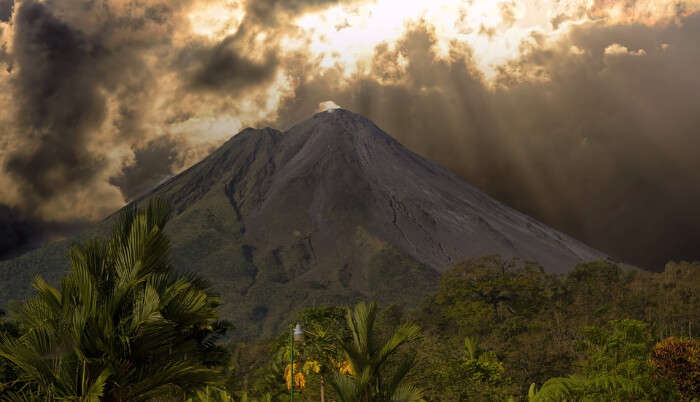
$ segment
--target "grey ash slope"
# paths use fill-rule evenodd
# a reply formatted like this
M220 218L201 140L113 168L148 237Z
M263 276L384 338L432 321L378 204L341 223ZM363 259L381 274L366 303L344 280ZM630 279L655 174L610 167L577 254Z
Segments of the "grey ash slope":
M198 272L211 280L224 297L223 316L236 322L242 334L271 333L291 312L302 305L350 302L359 298L369 298L385 302L415 303L437 283L438 273L464 258L495 254L538 261L550 272L565 272L579 262L606 258L605 255L492 199L443 168L412 153L364 117L339 109L318 114L283 133L272 129L242 131L201 162L155 189L138 202L155 197L170 199L177 213L166 228L173 242L173 263L178 269ZM9 289L11 271L17 272L17 265L0 264L0 291ZM16 260L29 268L42 254L33 252ZM53 278L66 267L33 268ZM25 297L28 292L15 292L15 297Z
M498 202L463 181L447 170L410 152L364 117L340 109L318 114L283 134L265 130L261 135L269 138L265 143L275 145L264 174L255 177L267 177L253 186L259 191L256 198L248 198L245 191L236 193L236 203L241 204L254 227L259 229L281 211L291 208L293 216L301 221L268 230L255 230L256 236L274 236L278 233L304 229L325 239L337 229L330 220L338 215L350 217L352 222L419 261L439 271L464 258L489 254L500 254L539 261L550 272L564 272L578 262L604 258L605 255Z

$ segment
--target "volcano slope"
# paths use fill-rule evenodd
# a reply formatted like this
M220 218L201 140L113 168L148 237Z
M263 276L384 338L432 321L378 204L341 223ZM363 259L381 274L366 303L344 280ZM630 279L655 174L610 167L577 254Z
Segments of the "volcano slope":
M141 203L156 196L170 201L176 213L166 228L172 240L172 262L178 270L197 272L210 280L222 296L221 317L233 320L241 336L272 333L301 306L348 303L363 297L385 303L415 304L425 293L435 287L440 272L466 258L494 254L539 262L548 272L564 273L580 262L608 258L603 254L494 200L445 169L409 151L366 118L339 108L319 113L284 132L271 129L244 129L199 163L166 182L136 202ZM0 263L0 303L30 296L30 278L37 273L56 283L67 268L66 252L69 241L54 243L10 261ZM103 232L110 222L108 218L94 232Z

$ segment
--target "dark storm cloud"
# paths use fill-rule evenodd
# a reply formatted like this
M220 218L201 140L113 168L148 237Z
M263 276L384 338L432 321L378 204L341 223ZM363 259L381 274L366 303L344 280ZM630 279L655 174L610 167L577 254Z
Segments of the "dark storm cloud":
M257 0L247 2L247 15L251 18L262 23L273 23L281 17L289 17L317 9L340 4L351 4L357 2L357 0Z
M302 13L334 5L354 3L358 0L256 0L246 2L246 15L236 33L225 38L215 45L200 43L190 44L181 51L175 63L175 68L183 73L189 89L228 92L233 94L237 91L269 82L279 67L279 48L277 40L283 34L291 32L295 29L288 24L290 19ZM249 45L254 42L256 34L265 33L268 38L264 43L264 57L260 60L255 60L245 56L254 50Z
M1 45L0 43L0 68L4 68L7 72L11 72L12 70L12 61L11 56L7 51L7 45L6 43L2 43ZM0 26L0 34L1 36L3 30ZM4 66L1 65L4 64Z
M25 222L20 221L11 208L3 204L0 204L0 260L14 255L14 252L27 243L29 235L32 231L29 225Z
M174 11L172 7L156 3L128 5L119 13L107 2L80 1L69 3L49 1L41 2L27 0L17 4L13 27L12 54L0 53L0 58L5 59L11 73L9 80L17 110L14 142L16 151L7 157L3 169L18 186L20 199L18 203L25 214L33 215L38 207L79 189L102 185L111 149L88 149L94 141L137 143L144 134L142 112L152 101L150 88L154 80L151 71L144 62L147 51L170 41L169 27L162 24L173 18ZM116 98L117 116L112 116L114 131L104 124L110 116L107 102L110 95ZM119 138L109 138L116 132ZM172 2L179 6L185 2Z
M375 51L373 72L339 88L340 75L331 73L306 81L300 67L296 96L281 108L280 124L287 125L314 111L319 102L331 99L342 106L368 116L410 148L446 166L494 196L621 259L656 268L671 258L700 259L700 226L700 161L697 157L700 98L700 78L690 66L700 65L700 51L694 39L700 36L700 16L688 18L682 26L652 27L637 25L614 27L591 25L579 28L555 48L533 47L527 55L500 71L498 90L488 89L473 65L468 51L455 44L449 61L436 60L430 50L435 41L432 32L422 27L412 30L393 52L383 45ZM607 54L605 49L614 44L628 48L627 53ZM405 69L399 68L399 54L409 62ZM549 79L533 82L533 77Z
M0 22L9 22L12 16L14 5L14 0L0 0Z
M21 120L19 130L23 132L28 145L20 153L10 156L5 169L21 181L23 193L30 204L53 196L55 192L70 191L71 186L91 179L101 167L101 161L86 150L84 145L87 134L98 127L105 115L105 101L96 83L103 72L98 67L105 54L106 50L52 15L42 3L23 1L17 11L13 49L13 59L20 69L13 78Z
M0 260L12 258L17 256L23 252L40 246L44 242L54 240L79 233L85 230L90 223L84 220L79 220L70 222L54 221L40 221L23 218L23 212L0 203Z
M110 179L110 183L120 188L126 200L131 200L151 189L165 179L173 175L172 165L178 160L178 149L179 145L176 141L169 137L160 137L147 143L144 147L135 149L134 152L135 158L133 163L124 167L120 175Z
M278 61L274 49L269 49L263 60L259 62L244 57L238 43L245 40L243 35L238 34L229 37L214 46L209 46L201 44L194 44L187 47L181 52L175 64L175 68L183 74L188 89L231 92L234 96L236 91L261 84L271 79L278 68Z

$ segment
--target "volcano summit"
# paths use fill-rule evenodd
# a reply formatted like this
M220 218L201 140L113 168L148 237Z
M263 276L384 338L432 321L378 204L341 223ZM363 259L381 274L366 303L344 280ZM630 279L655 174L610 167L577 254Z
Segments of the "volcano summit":
M197 272L212 281L223 297L222 317L234 320L243 333L271 333L295 309L302 305L340 304L363 298L387 302L414 303L436 284L440 272L462 259L492 254L538 261L548 272L563 273L581 262L608 258L601 253L502 204L436 164L409 151L367 119L341 108L320 113L284 132L268 128L243 130L206 158L135 202L139 203L158 196L171 202L176 213L166 229L172 240L172 259L176 269ZM0 263L0 302L28 296L31 276L37 273L56 281L68 267L65 252L69 242L54 243L16 259Z

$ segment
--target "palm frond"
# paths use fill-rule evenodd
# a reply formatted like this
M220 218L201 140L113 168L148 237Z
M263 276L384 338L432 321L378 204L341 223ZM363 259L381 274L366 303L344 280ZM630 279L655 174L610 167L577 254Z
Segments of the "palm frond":
M418 402L423 401L423 392L417 387L411 384L401 384L392 394L389 400L392 402Z
M205 354L217 348L216 343L229 326L217 321L218 296L209 290L207 283L194 275L176 275L169 262L170 243L163 231L172 210L164 202L155 200L142 209L130 205L117 219L110 238L73 246L69 252L71 270L61 282L60 288L53 287L39 277L33 280L37 295L16 308L17 321L28 330L18 339L0 338L0 354L18 369L25 389L11 398L96 401L108 394L131 400L146 400L157 395L181 395L194 393L207 386L218 386L222 380L222 373L204 366Z

